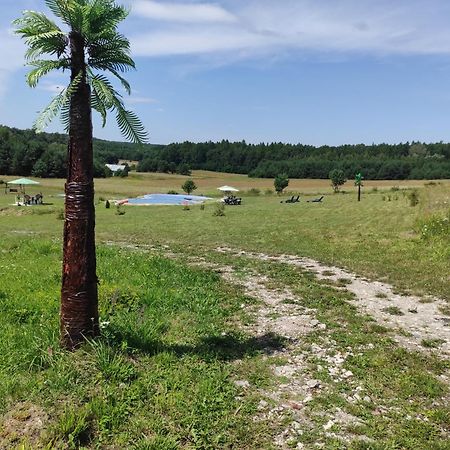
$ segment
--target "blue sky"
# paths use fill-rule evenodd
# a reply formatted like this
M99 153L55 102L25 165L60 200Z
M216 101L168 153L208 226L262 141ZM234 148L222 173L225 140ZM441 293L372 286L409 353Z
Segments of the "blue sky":
M198 141L227 139L254 142L278 141L318 145L327 144L421 141L450 141L450 2L446 0L181 0L174 1L122 0L132 10L120 30L130 38L137 71L126 74L134 90L125 103L139 114L149 133L151 142L160 143L189 140ZM25 8L48 12L43 0L1 0L0 33L0 124L30 129L38 111L50 101L52 94L67 83L68 74L50 75L33 90L26 85L22 42L11 33L11 23ZM112 115L104 129L96 119L93 134L99 138L122 140ZM57 121L48 130L62 130Z

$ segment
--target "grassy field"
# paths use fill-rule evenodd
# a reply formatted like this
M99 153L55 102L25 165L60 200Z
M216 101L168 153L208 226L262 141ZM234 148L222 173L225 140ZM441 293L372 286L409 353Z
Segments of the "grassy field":
M200 186L197 192L217 196L216 187L225 184L237 185L243 191L244 203L241 207L228 207L224 217L213 217L214 202L204 208L194 207L187 211L175 206L124 207L125 215L116 215L114 209L105 209L102 202L97 203L97 235L99 242L114 240L151 243L169 243L180 247L199 246L211 249L221 245L273 253L288 253L312 257L327 263L340 265L368 277L388 280L400 290L433 294L449 299L449 270L450 252L447 240L440 236L423 239L421 233L429 220L433 221L434 214L444 218L450 208L450 184L448 180L429 183L422 181L388 182L366 182L362 202L356 202L356 190L354 186L343 186L344 193L333 195L328 180L291 180L288 191L301 194L300 204L284 204L279 201L290 196L263 195L264 189L270 187L272 180L251 179L240 175L218 174L206 172L194 172L193 180ZM46 200L53 205L44 208L4 208L0 228L1 233L36 233L43 236L60 237L62 221L46 219L46 213L55 217L63 209L63 199L56 194L63 192L63 180L43 180L42 190ZM150 174L138 174L126 179L109 178L96 181L97 199L124 198L151 192L181 191L180 186L186 178L178 175ZM419 186L419 204L411 208L409 195L414 186ZM0 207L6 207L14 201L14 194L0 195ZM322 204L306 203L311 196L324 193L325 198ZM250 189L259 189L262 195L251 195Z
M292 448L313 448L316 443L327 449L447 449L450 429L449 392L443 376L448 373L448 363L440 360L438 352L428 356L397 347L390 332L348 304L349 294L320 282L308 272L301 273L283 265L217 254L214 249L221 246L278 254L286 253L310 257L347 268L359 274L391 282L399 291L437 295L449 301L450 251L448 225L450 182L366 182L362 201L358 204L354 186L344 186L345 193L333 195L327 180L291 180L289 191L300 193L300 204L279 203L291 195L264 194L273 182L236 175L195 172L193 177L201 193L212 195L221 184L231 184L243 190L243 205L225 208L225 216L214 216L215 202L186 209L181 206L123 207L120 216L114 207L106 210L103 199L128 197L151 192L179 191L186 177L156 174L135 174L127 179L96 180L96 201L100 308L103 336L72 355L58 349L58 308L60 277L63 180L43 180L40 188L47 206L13 207L14 195L0 193L0 274L0 325L2 332L0 370L0 448L217 449L270 449L286 424L270 418L259 419L262 395L281 381L273 375L271 366L287 364L283 358L269 359L267 347L288 345L280 340L262 343L239 325L254 321L248 310L259 302L243 293L242 289L224 281L211 264L233 266L238 273L263 273L275 291L289 287L326 327L309 334L294 350L306 353L305 371L327 386L305 409L305 430L287 444ZM332 342L331 353L349 352L344 368L354 373L351 380L330 381L326 363L312 348ZM337 407L358 421L326 432L326 413ZM358 385L371 401L355 403L346 400ZM206 259L211 269L190 267L188 259L193 257ZM410 194L417 187L419 204L410 207ZM319 193L326 196L320 204L305 202ZM178 256L175 260L165 257L168 248ZM251 387L243 387L237 381L246 379Z

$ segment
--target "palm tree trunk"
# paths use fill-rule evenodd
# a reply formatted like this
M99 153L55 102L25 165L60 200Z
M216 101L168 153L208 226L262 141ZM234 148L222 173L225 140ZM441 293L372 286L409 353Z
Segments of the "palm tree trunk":
M80 34L72 31L69 36L72 62L71 71L72 82L81 71L83 75L80 83L71 97L70 110L70 125L68 149L68 164L67 181L65 187L65 211L60 324L61 333L61 345L69 350L79 346L86 337L93 337L99 334L95 242L95 223L93 169L92 125L90 99L90 88L86 80L86 70L83 39Z

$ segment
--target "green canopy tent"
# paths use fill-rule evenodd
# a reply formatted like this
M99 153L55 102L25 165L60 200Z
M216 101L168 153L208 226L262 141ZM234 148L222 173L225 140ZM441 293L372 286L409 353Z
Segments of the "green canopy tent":
M20 186L20 191L25 194L25 187L23 186L32 185L39 185L40 183L36 181L26 178L20 178L15 180L6 182L5 187L5 193L7 192L8 186L9 185ZM11 189L10 187L10 191L11 193Z

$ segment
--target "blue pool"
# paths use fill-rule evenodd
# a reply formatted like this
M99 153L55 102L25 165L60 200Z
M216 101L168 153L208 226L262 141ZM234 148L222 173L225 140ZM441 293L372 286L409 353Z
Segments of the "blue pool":
M182 205L186 204L191 205L203 203L206 200L210 200L210 197L190 195L172 194L148 194L138 198L131 198L124 202L125 204L148 205Z

